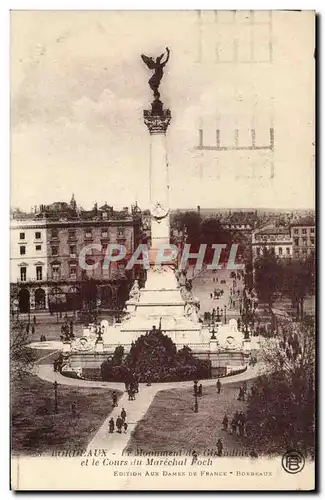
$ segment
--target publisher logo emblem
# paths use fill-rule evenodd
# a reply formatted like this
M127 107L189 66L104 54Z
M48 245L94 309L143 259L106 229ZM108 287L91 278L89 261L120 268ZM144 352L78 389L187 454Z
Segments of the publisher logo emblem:
M288 473L292 474L296 474L302 471L305 465L305 460L303 456L299 451L292 450L285 453L282 458L282 466L284 470Z

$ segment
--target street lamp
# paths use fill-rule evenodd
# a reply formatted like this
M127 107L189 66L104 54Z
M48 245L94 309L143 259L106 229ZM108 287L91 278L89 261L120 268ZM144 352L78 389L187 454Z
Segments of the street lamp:
M55 403L54 412L57 413L58 413L58 394L57 392L58 384L56 380L53 385L54 385L54 393Z
M211 340L216 340L215 331L215 324L213 321L212 328L211 334L212 332Z
M198 413L198 398L197 400L198 392L198 385L197 387L198 381L195 380L194 383L194 388L193 386L194 394L194 412L197 413Z

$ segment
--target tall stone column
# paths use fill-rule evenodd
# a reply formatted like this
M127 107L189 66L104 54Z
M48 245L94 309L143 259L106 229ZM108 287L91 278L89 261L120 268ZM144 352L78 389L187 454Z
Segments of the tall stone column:
M170 233L169 212L170 208L169 201L169 190L168 167L166 145L166 132L171 119L171 115L170 110L164 110L161 100L155 100L152 104L152 110L144 110L144 122L148 128L150 135L150 194L151 216L151 238L150 263L153 264L153 260L158 248L162 245L169 244L170 238Z

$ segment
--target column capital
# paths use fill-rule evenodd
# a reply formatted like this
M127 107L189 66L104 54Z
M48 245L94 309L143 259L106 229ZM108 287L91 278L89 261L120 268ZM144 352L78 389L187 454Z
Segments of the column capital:
M155 113L151 110L143 110L144 122L148 128L150 135L157 134L165 134L169 125L171 118L171 113L169 109L165 110L161 109L160 113Z

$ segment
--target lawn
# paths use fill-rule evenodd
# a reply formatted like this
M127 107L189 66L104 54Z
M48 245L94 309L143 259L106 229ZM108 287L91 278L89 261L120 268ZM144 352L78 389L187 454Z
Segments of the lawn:
M53 384L43 381L32 375L28 375L21 381L12 382L11 395L11 405L12 453L32 455L43 454L50 454L54 451L65 449L84 449L112 410L111 401L111 391L104 389L80 388L58 385L58 413L54 414L54 389ZM76 417L72 416L71 405L72 401L76 401ZM122 394L117 391L118 397Z
M236 410L245 412L246 402L238 401L237 399L240 383L232 383L224 386L220 395L218 395L215 386L203 387L203 396L198 398L199 412L194 414L194 398L192 389L177 389L162 391L157 394L143 419L139 422L134 431L127 447L128 451L142 450L146 452L159 451L177 451L190 452L194 450L199 453L211 448L215 448L217 440L221 438L224 448L224 452L235 453L243 450L250 451L246 438L240 438L222 430L222 421L226 413L230 422Z

